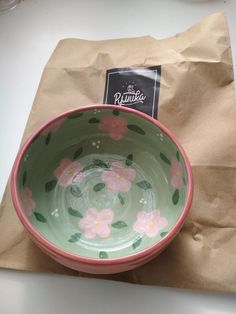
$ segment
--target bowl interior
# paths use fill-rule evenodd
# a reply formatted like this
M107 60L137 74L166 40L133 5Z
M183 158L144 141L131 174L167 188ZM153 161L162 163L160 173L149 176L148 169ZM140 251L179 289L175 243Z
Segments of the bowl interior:
M188 181L185 164L182 155L173 141L160 128L143 117L133 113L108 107L95 108L74 112L60 118L45 127L33 140L25 152L20 164L18 175L18 195L22 208L35 229L48 240L65 251L82 256L93 258L113 258L126 257L151 246L165 236L173 227L180 216L185 205L188 186Z

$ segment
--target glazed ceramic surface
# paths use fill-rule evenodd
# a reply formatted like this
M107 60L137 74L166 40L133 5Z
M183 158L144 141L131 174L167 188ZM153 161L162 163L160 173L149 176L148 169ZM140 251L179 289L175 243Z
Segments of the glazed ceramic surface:
M112 106L96 106L76 111L60 117L46 126L32 139L25 149L19 164L17 175L17 195L20 205L32 226L45 238L61 250L76 255L93 259L112 259L128 257L151 247L165 237L175 226L183 211L189 191L189 185L185 162L181 153L177 146L163 130L144 116L125 109Z

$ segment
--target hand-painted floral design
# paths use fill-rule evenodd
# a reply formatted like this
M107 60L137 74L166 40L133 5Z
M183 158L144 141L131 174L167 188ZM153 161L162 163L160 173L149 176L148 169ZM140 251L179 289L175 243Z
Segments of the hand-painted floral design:
M183 185L182 170L182 166L180 161L174 156L171 161L171 165L170 170L171 179L170 182L172 187L177 188L181 188Z
M117 191L124 192L128 192L130 189L132 185L132 181L135 179L136 175L136 171L130 167L126 167L122 164L124 163L117 161L119 162L113 162L108 170L103 172L101 176L101 178L105 183L108 189L114 192Z
M81 163L78 161L72 161L68 158L61 160L61 161L59 165L54 171L54 175L58 180L58 184L63 187L65 187L71 184L72 183L78 183L82 181L84 177L82 170L83 169Z
M127 124L127 120L125 118L112 115L103 115L101 118L100 123L98 126L99 130L106 132L108 132L111 139L116 140L116 141L122 139L128 132Z
M60 119L57 121L51 124L42 131L42 134L45 135L46 135L51 132L52 133L56 133L59 129L62 123L64 122L65 118L61 118L63 119Z
M21 198L23 205L23 207L27 216L30 216L32 214L34 207L35 209L36 204L32 197L32 192L28 187L24 187L21 193Z
M167 219L163 217L161 217L160 212L158 209L154 209L154 210L150 212L140 211L137 214L137 219L133 225L133 230L141 234L145 234L149 237L152 238L156 236L159 232L161 229L165 228L168 224Z
M110 234L110 226L112 222L114 217L114 212L110 209L106 209L99 211L95 208L92 208L88 209L84 217L79 221L79 225L80 229L84 231L84 237L88 239L92 239L98 236L102 238L107 238Z

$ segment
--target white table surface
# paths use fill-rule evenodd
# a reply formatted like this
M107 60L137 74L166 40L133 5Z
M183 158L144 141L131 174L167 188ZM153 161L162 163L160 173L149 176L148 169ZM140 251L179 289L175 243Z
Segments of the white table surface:
M6 14L0 16L0 171L0 199L1 199L23 132L40 79L43 68L59 40L68 37L74 37L99 40L103 39L149 35L159 38L169 37L178 32L182 32L208 14L224 10L227 16L230 30L233 57L236 61L236 0L154 0L140 1L126 0L25 0L17 8ZM0 314L75 313L136 313L196 313L209 314L236 313L236 297L231 295L191 291L158 287L148 287L107 281L68 277L55 275L35 274L0 269Z

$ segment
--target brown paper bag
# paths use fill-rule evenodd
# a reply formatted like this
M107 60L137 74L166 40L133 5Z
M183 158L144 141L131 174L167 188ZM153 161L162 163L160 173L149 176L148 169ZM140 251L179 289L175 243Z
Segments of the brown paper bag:
M158 119L174 132L186 150L192 164L195 180L195 195L191 211L184 228L168 248L156 259L140 268L124 273L99 277L143 284L154 284L168 286L236 292L236 142L236 111L234 105L233 76L229 37L224 15L220 13L211 15L187 31L172 38L159 40L149 37L102 41L90 41L70 39L60 41L44 71L24 135L24 139L42 123L66 110L89 104L102 103L106 76L106 71L113 68L161 66L161 76L158 115ZM10 188L8 184L2 203L0 211L0 267L24 270L60 273L87 276L86 274L77 273L58 264L45 255L32 243L15 214L11 200Z

